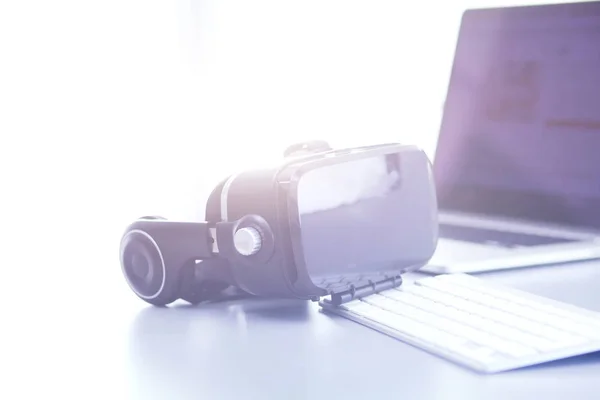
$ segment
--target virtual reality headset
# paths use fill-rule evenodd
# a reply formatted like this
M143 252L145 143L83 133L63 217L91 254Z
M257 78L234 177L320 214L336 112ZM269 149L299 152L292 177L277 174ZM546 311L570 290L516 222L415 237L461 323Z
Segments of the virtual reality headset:
M243 172L227 178L213 190L207 202L205 222L171 221L158 217L142 217L126 227L120 243L120 260L123 273L132 291L144 301L160 307L180 299L196 304L217 298L230 287L257 296L318 300L329 295L333 303L360 296L363 291L383 290L400 284L402 274L423 267L433 255L437 242L437 205L430 161L424 152L417 147L392 143L345 149L331 149L324 141L292 146L285 151L286 158L277 167Z

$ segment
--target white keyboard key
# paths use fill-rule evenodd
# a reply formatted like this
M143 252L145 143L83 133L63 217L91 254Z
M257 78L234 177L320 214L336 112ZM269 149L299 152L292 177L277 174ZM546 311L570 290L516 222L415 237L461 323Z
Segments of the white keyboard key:
M398 338L419 347L482 372L497 372L600 350L600 314L515 290L489 284L479 278L463 275L441 275L418 280L415 285L392 289L360 299L356 299L337 307L329 306L324 308L362 321L378 330L384 327Z

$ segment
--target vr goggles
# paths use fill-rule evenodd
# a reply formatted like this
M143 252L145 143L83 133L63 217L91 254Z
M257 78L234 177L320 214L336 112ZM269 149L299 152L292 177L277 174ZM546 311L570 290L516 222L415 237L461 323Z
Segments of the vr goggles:
M120 243L120 261L125 278L135 295L156 306L164 306L181 299L194 304L219 298L229 289L257 296L318 300L328 295L334 304L361 295L363 290L373 291L400 285L403 273L421 268L432 256L437 244L437 203L430 162L423 151L413 146L390 144L332 150L324 141L289 146L283 163L275 168L246 171L229 177L215 188L207 201L205 222L170 221L159 217L142 217L127 227Z

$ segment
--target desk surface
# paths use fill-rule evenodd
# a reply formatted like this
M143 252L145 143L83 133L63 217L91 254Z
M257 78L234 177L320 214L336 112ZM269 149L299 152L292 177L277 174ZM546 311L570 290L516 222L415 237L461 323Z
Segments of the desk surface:
M132 295L119 278L120 271L115 271L109 296L92 299L82 306L73 301L58 305L38 305L36 320L21 315L20 322L29 328L18 332L11 344L17 347L8 359L14 368L20 368L30 377L20 389L40 395L55 391L65 398L122 398L146 400L159 399L312 399L316 398L353 399L402 397L408 399L528 399L540 396L545 399L595 399L600 389L600 353L491 376L482 376L350 321L319 312L317 304L301 301L241 300L195 307L184 305L164 309L149 307ZM600 311L600 263L580 264L490 273L481 276L507 285ZM32 357L22 358L23 349Z

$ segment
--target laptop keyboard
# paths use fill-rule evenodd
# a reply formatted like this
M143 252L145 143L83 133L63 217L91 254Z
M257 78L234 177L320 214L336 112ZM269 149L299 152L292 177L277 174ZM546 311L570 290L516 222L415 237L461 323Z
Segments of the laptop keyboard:
M439 237L461 241L506 247L528 247L557 244L575 242L575 239L544 236L540 235L500 231L491 229L469 227L453 225L440 224L439 229Z

